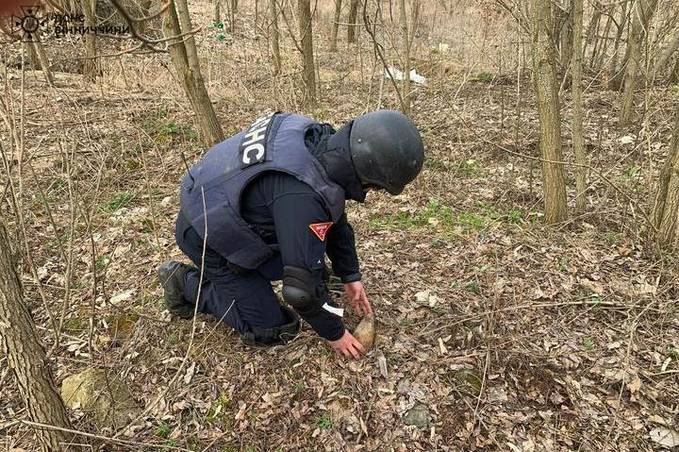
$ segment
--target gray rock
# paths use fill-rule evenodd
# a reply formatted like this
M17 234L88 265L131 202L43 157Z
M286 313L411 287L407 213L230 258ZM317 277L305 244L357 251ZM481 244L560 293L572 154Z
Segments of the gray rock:
M79 409L91 416L92 423L101 428L106 427L114 429L118 429L126 425L129 420L140 413L140 408L134 400L127 386L115 376L102 369L89 368L82 372L66 378L62 383L61 394L66 405L72 409Z
M403 418L403 422L407 425L416 426L416 427L425 428L429 426L431 421L431 417L428 409L425 405L421 404L417 404L407 411Z

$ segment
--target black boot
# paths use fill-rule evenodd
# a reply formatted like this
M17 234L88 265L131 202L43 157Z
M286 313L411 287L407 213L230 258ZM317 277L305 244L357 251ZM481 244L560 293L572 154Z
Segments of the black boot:
M166 261L159 267L157 271L160 283L164 290L164 299L166 306L171 313L185 319L192 318L194 313L194 304L185 299L183 295L186 273L193 267L174 261Z
M294 311L286 306L280 305L286 319L286 323L280 326L269 328L252 327L251 332L243 333L241 337L244 343L251 346L270 346L284 344L290 341L296 337L301 327L299 317Z

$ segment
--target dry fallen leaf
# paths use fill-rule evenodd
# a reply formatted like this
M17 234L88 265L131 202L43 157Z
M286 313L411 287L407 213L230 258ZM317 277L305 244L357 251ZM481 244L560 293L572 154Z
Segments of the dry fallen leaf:
M383 378L388 378L388 374L387 363L386 358L383 353L380 352L377 358L379 370Z
M662 446L667 447L679 447L679 432L674 430L660 427L662 428L654 428L649 434L650 439L656 443Z
M585 288L597 294L603 294L604 290L604 288L602 284L585 278L580 281L580 284Z
M123 301L129 301L132 297L136 291L136 290L137 289L134 288L118 293L113 296L109 300L111 304L115 305Z
M642 383L639 377L635 375L631 382L627 384L627 388L629 389L630 393L634 393L638 392L641 387Z
M184 377L183 380L185 384L189 384L193 378L194 374L195 374L196 364L194 361L188 368Z

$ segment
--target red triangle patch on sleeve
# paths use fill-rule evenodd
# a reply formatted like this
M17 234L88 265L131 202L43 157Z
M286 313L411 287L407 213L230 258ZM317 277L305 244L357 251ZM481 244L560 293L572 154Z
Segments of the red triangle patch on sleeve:
M331 222L325 222L321 223L316 223L308 225L313 232L321 241L325 240L327 233L333 223Z

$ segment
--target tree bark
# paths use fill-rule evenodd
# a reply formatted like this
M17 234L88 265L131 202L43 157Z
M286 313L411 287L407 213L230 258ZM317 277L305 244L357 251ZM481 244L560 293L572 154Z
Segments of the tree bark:
M338 34L339 24L341 13L342 0L335 0L334 20L332 25L331 34L330 51L333 52L337 51L337 40Z
M230 32L233 34L235 31L235 20L237 15L238 5L238 0L230 0L230 6L229 10L230 20Z
M221 23L221 0L213 0L213 21L214 25Z
M657 193L653 211L653 218L654 224L657 230L656 241L663 247L676 250L679 249L679 110L675 114L675 124L672 143L667 160L660 175L658 192Z
M403 79L402 88L404 104L404 109L403 113L406 115L410 115L411 98L410 100L411 94L410 65L411 61L410 52L411 51L410 44L410 32L408 22L408 15L407 11L406 0L399 0L400 18L403 43L403 60L402 64L403 74Z
M13 256L3 219L0 217L0 335L4 352L8 358L9 367L14 373L30 419L35 422L62 428L71 428L65 406L54 385L48 360L38 336L29 310L24 301L20 280L16 270L17 263ZM43 450L48 451L66 450L73 436L56 430L38 429L37 436Z
M622 70L618 71L618 65L620 44L625 28L626 23L628 22L627 17L627 1L623 1L620 18L618 21L616 36L614 43L613 53L608 68L608 89L618 91L622 83Z
M538 108L540 128L540 137L539 144L543 160L542 167L545 213L545 219L548 224L564 221L568 214L564 173L562 164L553 162L562 162L560 112L558 92L559 88L556 73L556 54L551 34L551 19L550 0L534 0L533 7L533 29L532 33L534 82L538 101Z
M310 6L310 0L298 0L298 14L299 20L300 40L302 52L302 59L303 67L302 76L305 87L304 100L305 105L312 106L316 104L316 86L312 31L312 22Z
M636 87L637 76L642 62L642 46L646 35L645 31L649 24L653 14L657 0L638 0L633 4L632 15L632 22L628 42L628 51L629 55L623 83L623 96L620 119L621 126L628 126L631 122L633 118L634 102L634 94Z
M201 72L194 39L191 34L181 37L183 31L188 34L192 29L186 0L176 0L167 8L163 25L163 31L166 38L171 38L168 45L170 56L196 117L205 145L210 146L224 139L223 133L206 89Z
M100 74L99 63L97 58L96 39L96 34L92 33L85 33L85 42L86 58L84 62L83 74L88 81L95 81L96 77ZM97 0L82 0L81 5L84 17L85 17L84 24L85 27L92 27L96 26L96 14Z
M271 33L270 31L271 41L272 56L273 72L275 76L281 73L281 61L279 41L278 12L277 0L270 0L271 20Z
M675 84L679 83L679 58L677 58L674 67L670 76L670 84Z
M583 58L582 45L583 15L583 0L574 0L573 33L573 52L572 79L573 115L573 120L572 127L575 161L580 165L586 165L587 161L584 144L583 123L583 106L581 80L582 78L582 62ZM576 169L576 209L582 211L586 207L587 169L579 165Z
M44 49L44 47L38 36L35 41L31 42L31 46L38 60L39 64L47 83L51 86L54 84L54 78L50 66L49 60Z
M672 56L679 48L679 32L678 30L673 38L661 54L656 66L656 72L662 72L666 71L670 69L669 64L670 60Z
M359 0L350 0L350 7L348 17L347 40L348 43L354 43L356 38L357 19Z
M586 54L587 48L592 44L596 44L597 37L596 36L601 18L601 8L599 2L595 1L592 6L594 10L586 31L584 39L584 54Z
M593 49L590 62L590 68L597 72L601 69L609 44L609 36L613 21L613 16L615 5L610 5L607 10L607 18L602 35L602 39L599 40ZM583 51L583 61L584 63L585 55Z
M573 53L573 30L572 26L573 22L574 6L570 0L565 0L565 6L566 12L561 14L563 15L562 24L560 28L560 46L561 56L560 65L565 74L570 64Z

